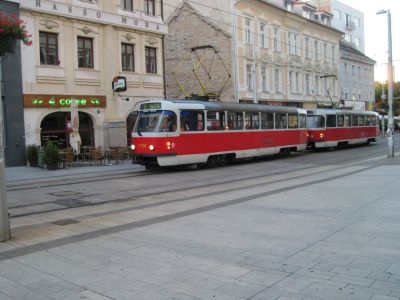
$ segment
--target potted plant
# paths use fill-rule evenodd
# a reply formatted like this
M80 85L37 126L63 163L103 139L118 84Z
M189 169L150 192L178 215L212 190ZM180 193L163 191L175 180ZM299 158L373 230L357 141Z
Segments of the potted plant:
M14 52L16 47L16 41L21 40L25 44L29 46L33 43L30 39L31 35L27 33L25 22L17 18L15 14L11 15L12 16L5 15L0 10L0 57L9 52Z
M36 145L30 144L32 145L27 145L26 152L26 157L28 162L31 167L37 167L38 165L38 149Z
M61 159L60 156L59 151L56 145L55 146L52 142L48 142L45 146L44 148L43 155L43 160L46 165L48 170L56 170Z

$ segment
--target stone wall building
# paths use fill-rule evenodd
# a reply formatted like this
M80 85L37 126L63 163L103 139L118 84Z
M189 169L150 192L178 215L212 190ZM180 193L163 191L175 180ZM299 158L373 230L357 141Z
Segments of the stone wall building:
M168 20L169 34L166 39L166 66L167 97L179 95L179 88L168 71L173 70L185 51L204 42L205 44L215 46L222 55L231 73L231 81L221 99L227 101L263 103L273 105L288 105L308 108L323 104L338 103L340 94L337 80L339 73L339 42L342 32L330 27L328 22L321 23L312 18L317 9L307 4L292 0L296 7L294 13L283 4L288 1L275 1L271 3L259 0L237 1L233 8L230 0L218 0L220 7L224 3L224 9L214 8L215 12L220 14L222 18L210 18L201 6L193 6L182 0ZM186 66L187 70L178 78L183 85L191 86L190 67ZM208 36L208 31L212 32L213 36ZM209 10L212 4L205 5Z

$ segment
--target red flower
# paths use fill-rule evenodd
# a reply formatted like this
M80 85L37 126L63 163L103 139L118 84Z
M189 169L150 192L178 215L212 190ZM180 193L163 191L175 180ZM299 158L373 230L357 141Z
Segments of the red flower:
M13 38L21 40L25 45L31 45L32 43L30 39L31 36L28 33L26 29L26 23L22 20L17 18L16 14L12 14L11 16L4 15L3 12L0 12L0 40L5 39Z

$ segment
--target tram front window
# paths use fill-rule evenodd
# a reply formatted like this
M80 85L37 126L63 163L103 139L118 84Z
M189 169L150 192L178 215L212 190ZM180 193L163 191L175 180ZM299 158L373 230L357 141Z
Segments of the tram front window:
M150 111L152 112L140 111L134 130L134 132L140 132L138 133L147 132L175 132L177 127L176 128L177 121L176 114L171 111Z
M324 128L325 126L325 117L320 115L308 115L307 118L307 128Z

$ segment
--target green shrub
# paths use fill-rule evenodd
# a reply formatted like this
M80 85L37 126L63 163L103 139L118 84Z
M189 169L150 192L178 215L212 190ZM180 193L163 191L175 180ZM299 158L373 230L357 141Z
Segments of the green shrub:
M26 152L26 158L29 163L31 167L37 166L38 160L38 149L36 145L30 144L31 145L27 145Z
M57 146L50 142L49 142L45 145L43 155L43 160L46 165L51 165L58 164L60 161L61 160L58 148L57 147Z

